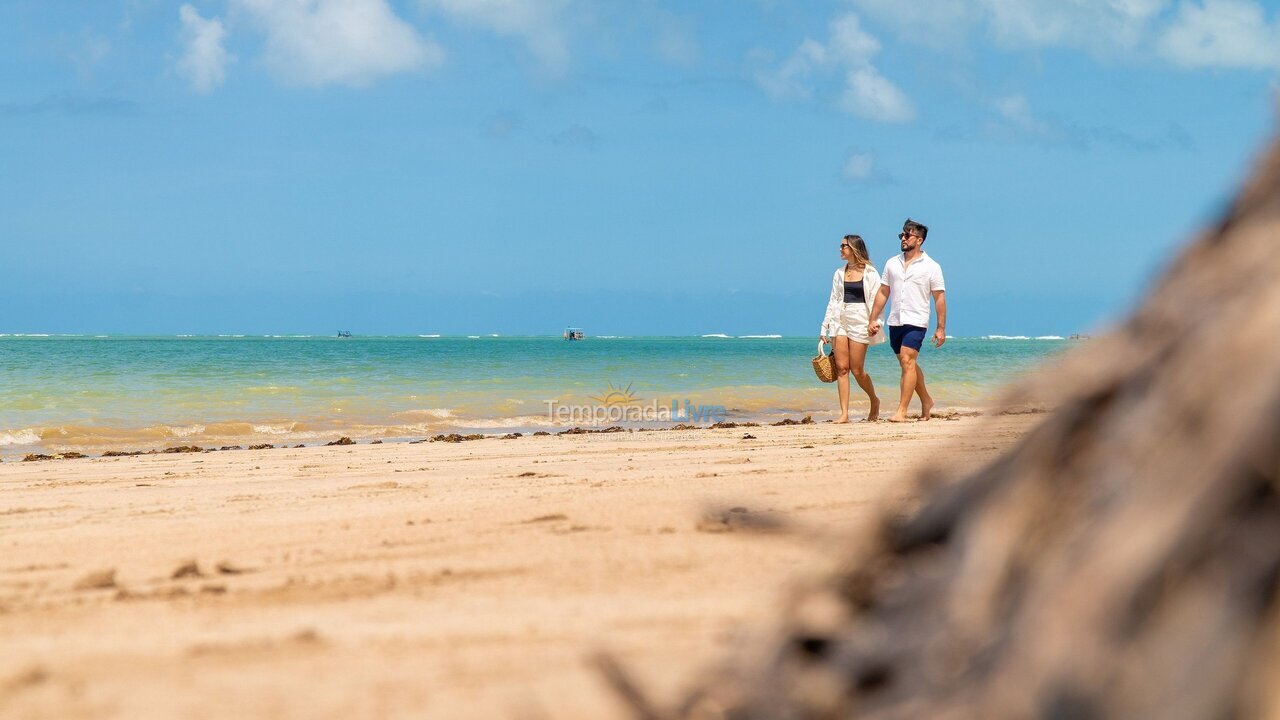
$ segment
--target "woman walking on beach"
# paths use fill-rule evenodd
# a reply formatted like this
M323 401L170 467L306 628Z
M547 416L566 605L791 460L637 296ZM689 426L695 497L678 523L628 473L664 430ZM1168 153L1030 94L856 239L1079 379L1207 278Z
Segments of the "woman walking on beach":
M869 255L863 239L857 235L845 235L840 246L840 254L846 263L834 272L831 292L823 322L820 337L823 344L833 342L841 414L835 423L849 423L849 373L869 397L870 409L866 420L873 421L878 420L879 402L871 377L866 373L864 365L867 348L871 345L883 343L886 339L882 330L871 336L867 335L872 305L882 284L879 274L869 260Z

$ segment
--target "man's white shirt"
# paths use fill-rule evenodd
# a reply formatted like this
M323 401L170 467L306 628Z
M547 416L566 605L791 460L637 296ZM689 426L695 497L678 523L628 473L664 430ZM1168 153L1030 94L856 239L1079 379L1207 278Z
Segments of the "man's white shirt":
M883 281L890 289L891 308L888 321L890 326L905 325L928 327L931 315L931 292L945 290L942 268L922 250L918 258L905 267L902 254L891 257L884 265Z

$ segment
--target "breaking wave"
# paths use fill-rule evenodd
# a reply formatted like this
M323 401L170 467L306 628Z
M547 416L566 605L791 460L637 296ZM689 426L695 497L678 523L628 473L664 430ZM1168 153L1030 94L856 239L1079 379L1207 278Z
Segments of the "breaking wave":
M0 431L0 446L23 445L29 445L38 443L42 440L40 434L34 429L25 429L10 431Z

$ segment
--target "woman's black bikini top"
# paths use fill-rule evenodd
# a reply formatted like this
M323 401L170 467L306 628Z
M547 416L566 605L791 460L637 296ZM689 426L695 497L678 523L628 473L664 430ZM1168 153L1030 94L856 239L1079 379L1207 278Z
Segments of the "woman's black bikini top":
M855 281L844 280L844 303L865 303L864 283L862 279Z

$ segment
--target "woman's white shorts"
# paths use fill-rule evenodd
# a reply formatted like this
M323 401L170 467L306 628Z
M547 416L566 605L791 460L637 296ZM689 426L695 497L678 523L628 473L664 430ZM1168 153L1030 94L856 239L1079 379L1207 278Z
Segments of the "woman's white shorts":
M869 319L869 315L865 304L860 302L844 303L844 309L839 318L839 322L834 336L846 336L856 342L863 344L870 344L870 339L867 332Z

